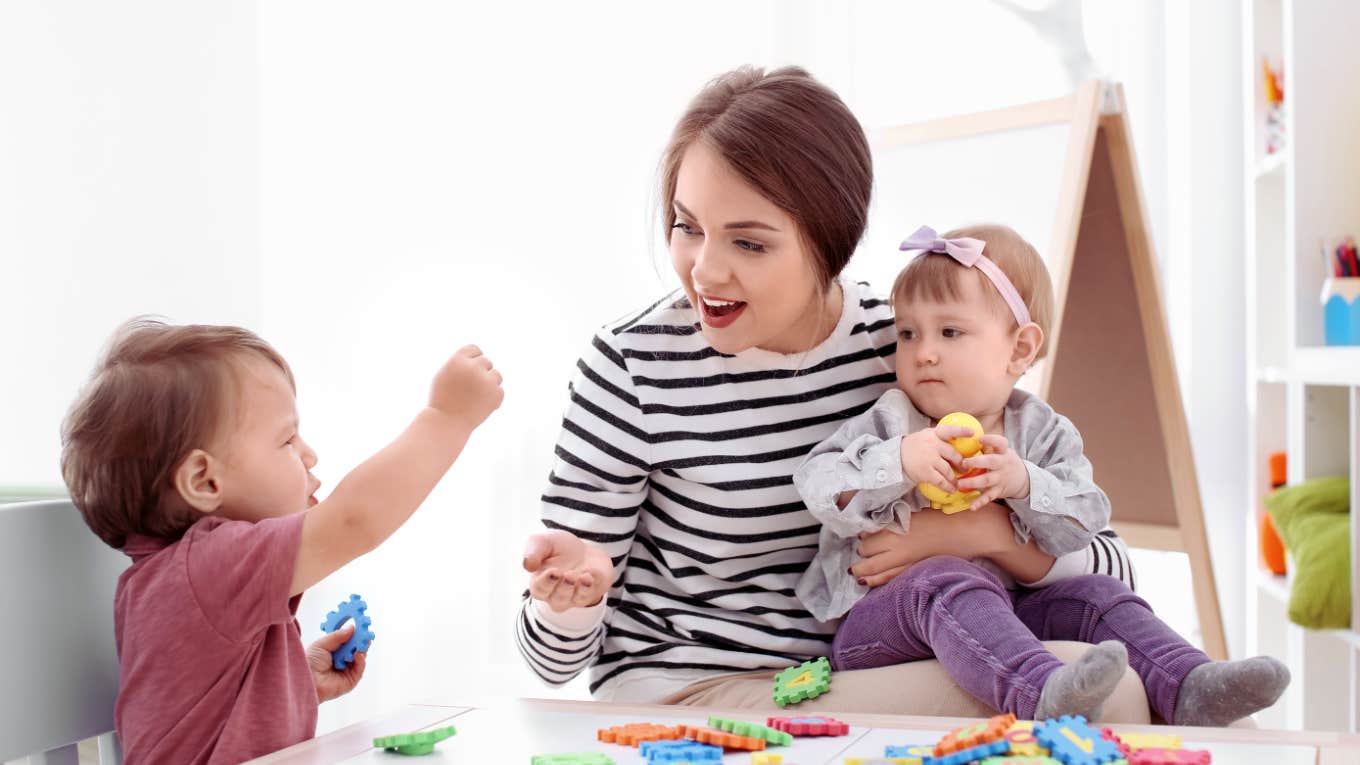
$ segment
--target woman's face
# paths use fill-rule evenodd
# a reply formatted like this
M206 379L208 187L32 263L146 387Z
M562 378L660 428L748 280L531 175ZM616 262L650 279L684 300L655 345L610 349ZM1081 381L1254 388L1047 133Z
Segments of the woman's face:
M687 148L678 170L673 206L677 218L669 237L672 264L696 312L704 337L715 350L732 355L754 347L782 353L797 353L814 347L835 324L835 312L828 323L829 302L793 218L746 183L719 155L700 141Z

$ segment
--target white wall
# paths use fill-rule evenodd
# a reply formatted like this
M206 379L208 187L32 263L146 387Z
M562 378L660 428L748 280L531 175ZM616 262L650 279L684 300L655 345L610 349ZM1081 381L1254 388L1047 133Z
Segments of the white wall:
M259 289L257 20L254 3L188 3L160 0L118 3L9 0L0 6L0 484L58 484L58 422L115 324L139 313L161 313L178 320L258 325L262 303Z

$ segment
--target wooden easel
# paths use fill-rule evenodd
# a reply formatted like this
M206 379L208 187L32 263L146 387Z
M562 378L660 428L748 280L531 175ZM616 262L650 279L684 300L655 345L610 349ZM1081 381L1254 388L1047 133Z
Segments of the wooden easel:
M1114 527L1132 547L1185 552L1189 557L1198 617L1206 653L1217 659L1228 657L1187 425L1177 379L1150 234L1120 85L1091 81L1066 98L892 128L875 137L878 146L888 149L1049 125L1070 126L1056 216L1046 258L1054 280L1056 307L1047 361L1034 370L1038 381L1032 388L1079 427L1099 483L1112 500Z

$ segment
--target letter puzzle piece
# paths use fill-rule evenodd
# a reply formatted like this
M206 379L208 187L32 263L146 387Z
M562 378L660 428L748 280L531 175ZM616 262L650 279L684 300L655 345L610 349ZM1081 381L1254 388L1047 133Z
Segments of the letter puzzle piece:
M778 706L783 707L822 695L829 690L831 679L831 670L827 657L820 657L814 661L805 662L798 666L785 669L776 675L773 692L773 699Z
M875 759L871 762L890 762L896 765L923 765L932 758L933 745L927 744L925 745L900 745L896 746L890 745L885 748L885 757L881 760ZM845 762L849 765L849 759Z
M782 755L778 753L762 752L754 752L751 756L751 765L783 765Z
M1128 759L1130 765L1209 765L1211 761L1211 755L1208 751L1202 750L1170 749L1160 748L1144 748L1132 752Z
M935 746L933 754L937 757L994 742L1003 740L1007 731L1016 721L1015 714L1006 714L993 717L988 720L953 730L944 736Z
M327 633L335 632L352 618L355 624L354 634L332 653L333 665L336 670L343 670L354 661L355 652L367 651L376 634L371 629L371 618L366 615L366 604L358 594L352 594L349 600L338 605L337 609L328 613L320 628Z
M1130 747L1121 740L1120 736L1111 729L1103 726L1100 730L1102 738L1114 744L1121 757L1127 757L1130 751Z
M769 717L766 724L774 729L786 732L796 737L829 736L843 736L848 734L849 729L848 725L833 718L819 715L803 717Z
M537 755L531 756L531 765L617 765L613 759L601 753L593 752L580 752L578 753L568 753Z
M640 746L640 752L643 757L647 758L649 765L660 765L664 763L691 763L722 762L723 748L693 741L679 740L644 741Z
M1103 738L1098 730L1088 726L1084 717L1065 715L1056 720L1050 719L1035 727L1035 734L1041 745L1049 749L1049 756L1066 765L1102 765L1120 758L1120 754L1115 744Z
M435 744L456 734L456 728L452 725L432 730L406 734L400 734L373 738L373 747L393 750L400 754L409 755L422 755L431 753L434 749Z
M1034 734L1035 722L1027 720L1018 720L1006 731L1005 738L1010 744L1010 755L1037 757L1043 757L1048 755L1048 750L1040 745Z
M602 742L637 747L642 741L671 740L682 738L682 732L678 727L641 722L597 730L597 739Z
M1009 743L1002 739L936 757L929 757L924 760L924 765L966 765L990 756L1008 753ZM890 756L897 748L888 746L887 752Z
M709 727L740 736L760 739L775 745L787 746L793 744L793 736L789 733L759 724L710 716L706 722Z
M685 725L679 726L684 737L691 740L724 748L737 749L752 751L765 749L767 742L762 739L733 734L717 729Z

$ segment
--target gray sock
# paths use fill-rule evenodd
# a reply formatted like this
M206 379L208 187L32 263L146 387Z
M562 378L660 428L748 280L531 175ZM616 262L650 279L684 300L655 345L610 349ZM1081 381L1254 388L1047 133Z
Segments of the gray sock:
M1064 666L1050 675L1044 685L1033 718L1040 721L1065 715L1081 715L1091 722L1099 721L1103 710L1103 704L1112 692L1127 667L1127 650L1121 642L1105 641L1092 647L1076 662Z
M1223 726L1275 704L1291 680L1289 670L1282 662L1266 655L1243 660L1209 662L1196 667L1181 681L1173 717L1175 725L1198 726Z

